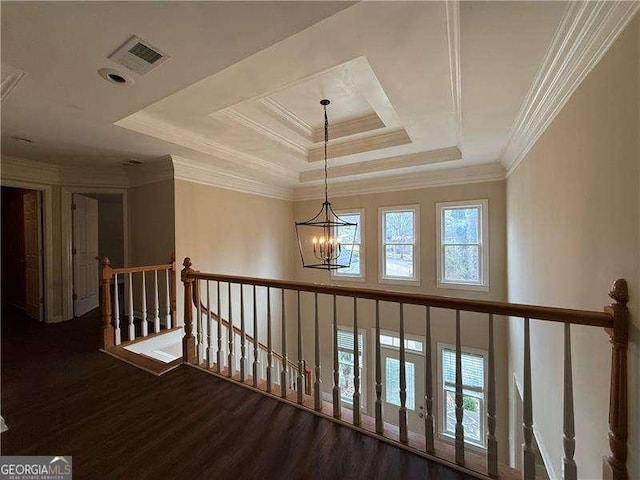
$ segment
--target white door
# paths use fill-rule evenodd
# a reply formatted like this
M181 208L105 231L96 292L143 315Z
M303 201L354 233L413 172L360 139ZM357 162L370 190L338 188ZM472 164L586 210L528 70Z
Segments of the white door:
M73 264L74 316L79 317L99 306L98 231L98 201L79 194L73 194Z
M43 317L42 259L42 234L41 227L42 223L40 203L40 191L31 191L23 196L24 225L25 241L25 282L26 304L26 312L29 317L42 321Z
M424 381L424 356L406 350L405 354L406 388L407 427L410 432L424 434ZM383 382L383 390L382 394L383 406L383 415L384 421L399 426L400 388L400 371L399 350L381 347Z

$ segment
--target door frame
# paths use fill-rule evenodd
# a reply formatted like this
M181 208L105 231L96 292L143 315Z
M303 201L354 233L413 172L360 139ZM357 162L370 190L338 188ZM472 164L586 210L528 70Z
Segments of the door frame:
M124 188L69 186L63 186L62 191L61 221L62 229L62 242L63 246L62 259L63 312L64 318L69 319L73 318L73 264L72 247L73 241L72 202L73 194L118 194L122 196L123 204L123 228L124 244L123 249L125 265L129 265L129 237L128 204L128 190Z
M2 186L27 189L40 191L42 196L42 220L41 225L43 242L42 257L43 268L40 274L42 283L44 290L44 322L49 323L59 322L64 319L64 311L62 315L54 315L53 300L54 295L53 260L53 186L25 181L2 178L0 184Z

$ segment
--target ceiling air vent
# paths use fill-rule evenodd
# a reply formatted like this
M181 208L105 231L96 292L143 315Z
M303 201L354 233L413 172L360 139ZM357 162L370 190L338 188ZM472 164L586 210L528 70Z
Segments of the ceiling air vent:
M144 75L167 60L169 56L149 43L136 36L132 36L128 41L111 54L108 58L141 75Z

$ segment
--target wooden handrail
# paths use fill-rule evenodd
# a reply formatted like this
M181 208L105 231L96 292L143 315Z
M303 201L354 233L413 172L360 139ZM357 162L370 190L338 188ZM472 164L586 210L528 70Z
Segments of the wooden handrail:
M343 296L399 303L419 305L448 309L517 317L607 328L613 328L613 318L611 313L560 308L490 301L464 299L449 297L386 291L370 289L268 279L206 273L191 270L185 274L186 278L234 283L239 284L262 286L295 291L303 291L323 294Z
M135 273L152 271L156 270L158 271L171 270L173 265L171 262L167 264L149 265L141 266L121 267L115 268L111 268L112 274L131 273Z

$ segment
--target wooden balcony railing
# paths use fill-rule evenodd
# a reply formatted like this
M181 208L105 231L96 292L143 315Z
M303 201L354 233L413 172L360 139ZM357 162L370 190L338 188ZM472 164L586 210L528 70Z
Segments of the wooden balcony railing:
M172 253L169 263L156 265L111 268L109 259L105 257L101 260L100 277L101 283L102 349L108 350L125 342L135 341L137 334L136 324L139 324L139 337L147 337L149 333L149 323L151 323L154 333L159 333L161 329L161 319L164 319L165 328L170 329L177 326L176 321L176 297L177 281L175 257ZM119 278L124 279L124 294L121 301ZM134 297L139 299L139 312L134 309ZM147 310L147 303L151 297L151 309ZM126 322L125 326L121 328L121 313L123 313L122 323ZM164 283L164 289L159 288L159 277L160 283ZM123 335L122 330L126 330L127 336ZM138 286L138 294L133 290Z
M522 319L524 331L523 360L523 479L535 479L531 367L530 320L564 323L563 463L565 479L577 479L578 471L574 458L575 442L572 378L571 326L603 327L611 338L612 354L609 423L610 427L609 440L611 452L603 461L603 475L605 479L623 480L628 478L626 466L627 438L627 351L629 318L627 285L624 280L616 280L609 295L614 302L600 312L462 299L305 283L203 273L193 269L190 259L186 257L181 275L185 290L185 298L184 315L183 357L186 363L267 393L323 416L481 478L508 478L514 472L498 462L498 440L496 434L496 370L494 330L495 316L508 316ZM474 312L488 315L487 410L486 454L480 455L468 448L465 441L461 318L462 312ZM433 308L452 310L455 315L455 373L455 438L451 446L438 440L434 419L433 364L431 317ZM424 411L424 436L408 430L407 401L405 311L407 305L424 306L425 366ZM382 393L385 386L382 379L380 303L395 304L398 316L399 348L398 421L392 424L384 422ZM374 303L375 329L375 414L372 419L360 411L361 381L359 375L358 306L362 299ZM354 363L353 400L350 410L341 407L340 374L338 356L338 326L340 322L336 297L353 298ZM292 392L288 381L287 332L297 334L297 383L302 386L304 367L301 294L313 295L313 392L299 388ZM264 289L266 293L267 376L264 384L257 382L258 357L254 354L252 379L247 368L244 286L252 286L254 348L259 344L256 288ZM332 402L324 401L321 389L321 350L318 296L330 296L333 308L321 316L332 318L333 341L330 349L333 360ZM233 341L228 347L224 358L221 331L225 327L239 330L241 338L240 371L236 373ZM281 380L279 388L274 387L273 352L273 333L280 335ZM273 291L279 292L280 332L272 332ZM293 312L286 309L285 292L292 292L298 304ZM231 309L231 285L239 285L239 305ZM227 312L221 310L221 293L226 288ZM211 282L215 284L215 300L211 302ZM210 342L217 330L217 346ZM206 292L206 305L202 301L202 292ZM239 322L232 317L239 310ZM222 319L223 312L227 315L228 323Z

